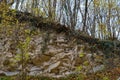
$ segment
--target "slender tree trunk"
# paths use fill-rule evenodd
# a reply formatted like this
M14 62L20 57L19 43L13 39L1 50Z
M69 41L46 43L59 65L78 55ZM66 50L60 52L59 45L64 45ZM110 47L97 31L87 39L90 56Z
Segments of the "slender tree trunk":
M16 0L16 4L15 9L18 9L19 8L20 0Z
M112 37L111 33L111 29L109 28L111 28L110 23L111 12L110 5L111 4L110 0L108 0L108 12L107 23L107 27L109 34L109 35L107 36Z
M95 27L96 23L95 25L96 17L96 15L95 4L92 5L94 5L94 9L93 14L94 12L93 16L94 15L93 21L93 25L91 33L92 33L92 37L95 37Z
M83 27L83 31L87 32L86 31L86 25L87 19L86 21L87 17L87 12L88 8L87 3L88 5L88 0L86 0L85 3L85 11L84 20Z

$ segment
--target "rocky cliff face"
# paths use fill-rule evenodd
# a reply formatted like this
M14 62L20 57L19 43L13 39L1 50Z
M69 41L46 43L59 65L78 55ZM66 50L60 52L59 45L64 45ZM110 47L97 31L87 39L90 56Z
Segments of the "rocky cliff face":
M18 43L17 43L10 38L12 37L5 37L0 39L0 75L15 75L20 73L22 69L22 63L25 63L24 69L28 74L29 75L40 75L56 77L63 77L70 74L75 73L82 73L86 74L93 73L100 70L103 70L105 66L104 63L105 62L104 59L103 52L97 49L96 48L95 43L99 40L95 39L91 39L93 38L83 36L83 35L78 37L74 35L70 36L67 34L65 34L69 32L64 32L64 31L59 33L57 28L51 30L47 30L47 28L44 30L40 30L36 31L37 33L37 34L29 36L30 38L30 40L27 52L23 53L22 52L20 48L18 47ZM18 37L20 41L25 42L25 38L24 40L25 35L20 35L23 33L20 33L20 34ZM26 55L25 62L22 61L21 56L23 54L24 54L25 57ZM112 66L113 66L120 63L116 63L114 59L112 61L113 62ZM110 61L107 62L109 65ZM89 43L89 41L93 41L91 42ZM88 45L90 44L94 44L92 45Z
M81 39L79 42L79 45L75 38L71 37L69 40L67 35L63 33L59 33L59 34L53 31L51 32L43 31L39 31L39 34L32 36L31 39L29 46L29 50L27 54L29 54L29 58L27 61L25 69L27 69L27 73L30 75L43 75L47 76L60 77L70 74L75 73L81 71L85 73L86 74L92 72L93 72L93 67L97 66L102 64L102 61L103 57L102 56L102 52L98 51L95 52L97 53L93 53L90 51L90 47L89 44L85 43L83 43ZM21 69L22 63L21 65L21 61L15 59L16 55L21 54L22 54L19 48L16 48L15 50L10 47L12 47L11 45L10 38L5 38L7 39L1 39L0 44L0 61L1 59L0 66L0 74L8 75L12 74L14 75L19 73ZM77 70L78 66L82 66L82 68L81 70ZM97 57L97 56L101 56L98 60ZM15 53L15 54L12 53L13 49ZM95 54L100 53L97 55Z

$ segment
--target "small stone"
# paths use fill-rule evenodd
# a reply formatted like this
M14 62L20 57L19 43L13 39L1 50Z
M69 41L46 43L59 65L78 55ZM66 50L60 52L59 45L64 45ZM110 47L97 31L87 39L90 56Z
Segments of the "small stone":
M51 72L51 70L57 71L55 69L59 66L61 62L59 61L55 63L50 65L46 71L47 72Z
M36 66L35 66L31 68L30 71L40 71L40 68Z
M105 67L104 65L97 65L99 66L93 67L93 72L95 72L103 70Z
M17 71L13 72L4 72L6 76L14 76L20 73Z

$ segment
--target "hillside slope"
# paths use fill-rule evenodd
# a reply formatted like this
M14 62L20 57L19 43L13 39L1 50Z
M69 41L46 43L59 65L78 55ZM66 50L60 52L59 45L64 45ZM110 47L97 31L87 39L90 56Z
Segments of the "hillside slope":
M120 76L120 62L119 64L120 58L120 42L118 41L104 40L100 40L87 35L83 35L83 33L82 32L74 31L70 30L69 27L67 27L58 23L49 21L47 18L43 19L42 17L35 17L31 15L28 13L24 13L20 12L22 13L16 14L16 16L19 22L19 24L13 26L16 27L17 25L17 29L13 30L13 31L10 35L6 34L2 34L0 37L0 76L12 76L20 73L25 70L25 71L28 75L35 76L43 76L59 78L60 77L66 77L71 74L76 74L74 75L80 74L76 78L72 77L71 80L73 80L79 77L80 78L84 78L81 80L92 80L96 80L100 79L101 80L105 77L109 78L110 80L114 79L115 80L119 78ZM10 28L14 29L12 24Z

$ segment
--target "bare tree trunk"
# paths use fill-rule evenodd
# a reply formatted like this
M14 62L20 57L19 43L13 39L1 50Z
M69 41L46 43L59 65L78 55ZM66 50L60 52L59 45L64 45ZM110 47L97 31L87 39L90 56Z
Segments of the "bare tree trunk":
M87 19L86 21L87 17L87 13L88 5L87 7L88 1L89 0L86 0L85 3L85 13L84 18L83 31L87 32L86 31L86 23Z
M56 16L56 8L57 0L54 0L53 3L53 17L54 15L53 20L55 20Z
M51 0L48 0L48 10L49 18L52 18L52 8L51 10L52 7Z
M93 16L94 15L93 21L93 25L91 33L92 37L95 37L95 28L96 24L95 23L96 19L96 15L95 4L92 5L94 5L94 9L93 14L94 12Z
M16 0L16 4L15 9L18 9L19 8L20 0Z
M111 2L108 0L108 12L107 23L107 27L109 34L109 35L107 36L112 37L111 33L111 29L109 28L111 28L110 23L111 11L110 6Z

